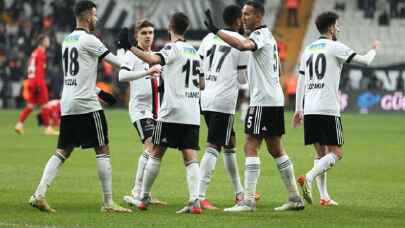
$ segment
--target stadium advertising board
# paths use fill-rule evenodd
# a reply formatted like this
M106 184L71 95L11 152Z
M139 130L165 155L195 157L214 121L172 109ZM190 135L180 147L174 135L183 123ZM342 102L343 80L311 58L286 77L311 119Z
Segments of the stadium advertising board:
M341 110L344 112L358 112L362 113L377 112L390 112L405 113L405 64L400 64L391 66L367 68L356 66L347 66L343 72L342 81L344 81L340 96Z

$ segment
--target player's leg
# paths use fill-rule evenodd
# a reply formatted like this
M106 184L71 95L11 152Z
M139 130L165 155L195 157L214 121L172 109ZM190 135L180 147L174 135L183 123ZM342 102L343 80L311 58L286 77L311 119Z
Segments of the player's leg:
M182 209L175 213L187 213L198 214L202 213L202 209L200 204L199 195L200 172L200 169L198 161L197 151L194 149L182 149L184 163L186 168L187 184L188 185L189 197L188 204Z
M112 213L113 212L131 212L131 210L120 206L113 201L112 190L112 169L109 148L107 144L102 146L96 147L94 149L96 153L96 162L98 174L102 189L103 193L103 205L101 209L102 212Z
M283 182L286 189L288 193L288 202L279 207L274 209L280 211L289 210L297 210L304 209L304 205L303 201L300 196L298 190L295 177L293 164L291 160L285 151L284 147L282 143L282 136L272 136L270 137L266 137L266 142L268 150L271 155L275 160Z
M245 148L244 146L245 152L245 173L244 171L245 178L244 185L245 189L244 194L244 200L233 207L224 209L225 212L237 212L254 211L256 207L255 196L258 179L260 175L260 159L258 154L262 140L262 137L259 135L253 135L247 134L246 137Z
M45 198L47 190L48 190L57 174L59 168L70 155L73 150L73 147L69 147L65 149L57 149L55 153L51 156L44 168L42 176L38 186L36 190L29 200L29 202L32 206L37 208L42 211L49 212L55 212L55 210L50 207L47 202Z
M33 110L34 106L34 104L27 101L27 103L23 110L20 112L18 120L15 126L15 131L19 134L23 134L24 132L24 123L27 118Z
M151 202L151 190L152 186L158 175L160 170L161 161L164 155L167 148L167 147L160 145L153 145L151 152L150 150L150 155L145 167L143 179L141 187L142 187L141 196L139 202L135 202L135 205L141 210L146 210L148 206Z
M142 119L134 122L133 124L135 127L141 140L144 144L143 151L140 155L138 160L138 164L136 170L135 169L134 182L133 187L131 192L132 196L136 197L140 197L141 192L142 188L141 189L144 173L144 171L148 160L153 146L152 142L152 138L153 130L156 122L152 119Z
M234 130L232 128L229 144L224 146L224 164L229 176L234 189L235 197L235 202L237 203L243 200L244 189L241 183L241 180L239 172L236 154L236 139Z
M201 177L199 185L199 197L201 201L201 206L205 209L218 209L218 208L212 205L206 198L206 193L212 176L214 172L218 156L221 149L221 146L208 143L207 144L207 145L203 156L200 163L200 171Z
M325 173L331 168L342 158L343 152L342 148L343 142L343 132L340 117L330 116L320 116L310 117L312 116L304 117L304 122L311 123L311 129L305 129L305 144L312 144L316 142L322 145L326 145L328 153L320 159L314 167L304 176L300 176L298 179L303 191L304 197L310 204L312 201L311 186L316 177ZM316 118L318 122L312 121Z
M334 205L338 205L338 203L331 199L327 189L327 172L326 172L322 174L321 174L315 178L317 187L320 194L320 205L325 206ZM320 162L318 161L328 153L327 146L323 145L318 144L320 143L315 143L314 146L316 153L315 152L314 166L315 166Z
M42 120L42 124L44 127L44 134L47 135L57 135L60 133L52 127L51 123L52 109L48 107L46 106L48 105L42 105L40 111L41 116Z

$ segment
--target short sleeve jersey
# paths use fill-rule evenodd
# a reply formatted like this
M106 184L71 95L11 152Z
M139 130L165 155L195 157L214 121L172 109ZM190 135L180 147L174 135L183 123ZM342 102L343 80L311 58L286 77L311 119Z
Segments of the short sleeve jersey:
M249 39L255 43L256 49L250 52L247 73L248 71L248 79L250 95L250 106L268 106L277 107L284 106L284 97L280 81L280 74L279 59L276 41L269 30L266 26L260 26L250 34Z
M28 78L33 79L37 81L44 81L45 79L45 73L46 69L47 57L45 50L43 48L37 47L32 53L29 60L28 65Z
M89 33L83 29L77 29L64 38L62 45L62 58L64 77L64 82L61 101L61 115L71 115L88 113L100 110L102 109L97 97L96 90L97 68L99 60L108 54L109 50L105 46L97 37Z
M153 94L152 83L151 79L147 78L142 78L134 81L130 81L130 88L129 109L129 113L132 124L133 123L138 120L146 118L153 118ZM123 64L120 68L130 71L147 71L149 68L149 63L144 62L134 55L131 51L126 51L125 58Z
M201 93L201 107L203 111L211 111L231 114L235 113L236 104L238 95L238 70L246 70L248 59L248 52L242 52L237 49L233 48L211 32L204 38L198 51L198 54L203 58L202 67L205 77L205 88ZM238 37L242 37L239 33L225 30L226 33Z
M164 83L164 91L163 98L159 112L159 120L166 122L183 124L196 125L200 125L200 116L199 99L200 97L199 86L200 64L201 60L193 46L183 41L178 41L166 44L163 49L156 53L161 57L163 67L162 76Z
M304 114L318 114L325 115L340 116L340 105L338 92L341 72L344 63L348 63L351 61L355 54L353 50L340 42L322 38L310 44L305 48L301 58L299 70L299 77L304 77L305 86L304 95Z

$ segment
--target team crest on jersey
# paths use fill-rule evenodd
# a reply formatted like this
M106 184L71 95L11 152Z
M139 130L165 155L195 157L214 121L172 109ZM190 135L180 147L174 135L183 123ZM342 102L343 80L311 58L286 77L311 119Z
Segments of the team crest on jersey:
M256 31L254 32L256 35L260 35L260 31Z
M171 49L171 45L168 45L163 48L166 50L170 50Z

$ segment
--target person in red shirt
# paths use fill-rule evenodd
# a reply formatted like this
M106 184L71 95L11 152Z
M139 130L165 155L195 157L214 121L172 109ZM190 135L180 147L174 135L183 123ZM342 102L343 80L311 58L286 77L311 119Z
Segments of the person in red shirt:
M25 121L32 111L35 105L45 105L48 101L48 90L45 79L46 66L47 60L46 50L50 44L50 38L46 35L42 34L37 37L38 42L38 46L32 53L29 60L28 65L28 71L27 80L25 84L26 88L24 88L24 98L26 101L26 105L24 109L20 113L18 121L15 127L15 131L19 134L24 133L24 123ZM54 135L58 133L49 125L49 116L45 115L44 120L45 134Z

